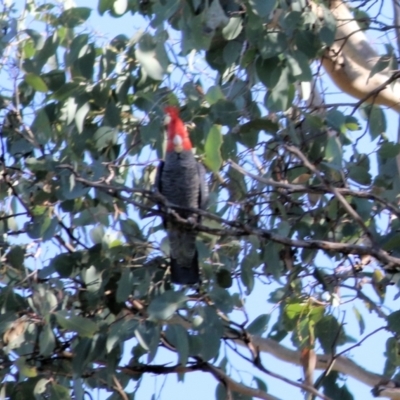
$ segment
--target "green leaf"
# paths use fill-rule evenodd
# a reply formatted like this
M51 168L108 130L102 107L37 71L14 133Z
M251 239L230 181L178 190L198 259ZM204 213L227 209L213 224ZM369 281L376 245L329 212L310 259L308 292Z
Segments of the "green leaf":
M385 347L387 360L394 366L398 366L400 363L399 349L399 345L395 338L393 337L389 337L386 342L386 346Z
M369 29L369 28L371 24L371 18L367 12L357 7L352 10L354 17L355 20L359 26L363 31Z
M92 265L88 268L83 269L81 273L82 279L86 286L86 289L88 293L95 293L99 291L102 285L102 280L103 272L100 265L96 266Z
M242 17L231 17L228 24L222 30L222 34L225 39L229 41L234 39L239 36L243 28Z
M233 101L220 99L216 103L211 106L210 112L210 116L214 123L218 125L227 125L233 127L237 125L237 119L239 116L239 114L235 104Z
M51 400L71 400L70 394L69 390L65 387L58 384L53 381L50 387L50 392Z
M43 327L41 333L40 331L39 344L40 354L45 357L49 357L52 354L55 347L55 337L50 325L47 322Z
M139 326L139 322L135 320L130 319L126 320L122 320L114 322L111 326L107 337L106 348L107 353L109 353L119 344L124 341L129 340L135 335L135 331Z
M172 324L168 326L166 332L165 332L167 340L175 347L179 355L179 364L183 366L187 363L189 355L189 343L188 334L186 330L180 325Z
M154 358L157 352L160 338L160 333L161 329L159 325L151 321L144 321L138 325L137 329L134 331L136 339L137 339L141 347L148 352L148 363L150 363Z
M268 89L272 89L278 84L282 74L284 70L278 57L274 57L266 59L262 59L261 57L258 57L255 64L257 75L260 80Z
M137 48L135 52L135 56L137 60L142 67L146 74L151 78L155 80L162 80L165 72L165 70L158 58L158 55L156 51L156 44L152 36L148 34L144 34L141 38L138 44Z
M90 110L90 107L89 102L85 102L77 109L74 117L77 129L79 133L82 133L84 129L84 125L85 123L86 117Z
M290 321L295 321L302 315L306 312L307 306L306 304L299 303L295 302L297 303L292 303L285 305L284 311L285 313L285 317Z
M361 184L364 185L369 185L371 182L371 176L369 172L364 166L353 165L352 164L348 170L349 175L349 179L350 178L356 182Z
M25 250L23 247L19 246L12 246L8 253L7 252L6 259L7 261L13 268L23 270L24 268Z
M214 303L216 307L224 313L228 314L228 313L232 312L233 308L233 301L231 296L228 291L224 289L217 286L216 285L209 293L209 295L211 299Z
M291 75L296 79L302 81L311 81L312 77L312 74L309 61L305 55L301 51L297 50L293 50L288 54L286 56L286 61L288 65Z
M332 354L336 347L341 345L345 343L346 341L343 327L341 327L336 318L331 315L326 315L316 323L315 328L315 336L319 341L323 349L325 354Z
M341 168L342 164L342 150L341 145L339 139L335 136L329 136L327 142L327 146L326 144L324 159L329 163L337 167L337 168Z
M53 132L52 131L51 124L45 109L41 108L43 109L39 109L34 120L32 124L31 128L34 133L36 138L40 144L47 144L52 137Z
M42 78L40 76L33 73L27 73L24 78L26 83L30 85L34 90L41 92L47 92L48 88L46 84Z
M78 94L82 88L77 82L67 82L56 91L53 95L53 96L56 100L63 101L67 100L69 98Z
M374 139L380 136L384 136L386 132L387 128L386 119L385 115L383 111L380 107L372 107L372 109L369 115L369 131L372 139Z
M133 275L129 268L124 268L122 272L121 277L118 282L118 287L117 291L116 300L119 302L124 302L132 292L134 280L133 282Z
M400 310L398 310L388 315L387 319L388 325L389 330L390 330L396 333L400 333Z
M374 65L372 68L370 73L368 79L372 78L374 75L382 71L388 67L391 60L391 57L387 55L382 55Z
M36 49L41 48L43 48L42 47L44 43L44 37L38 31L31 29L27 29L26 28L25 33L27 33L33 41Z
M220 383L218 383L216 387L215 394L215 396L216 400L226 400L228 397L226 388L224 384Z
M65 329L72 332L76 332L79 336L91 338L98 329L97 324L93 321L87 318L70 313L66 310L62 310L54 313L60 326Z
M115 128L119 126L121 124L120 111L120 110L116 105L112 98L107 105L104 118L104 124L111 127Z
M101 126L95 133L93 139L95 140L96 146L98 150L101 150L112 145L116 143L117 137L117 129L106 126Z
M142 126L140 130L140 135L142 140L144 144L149 144L154 145L157 141L161 141L163 140L162 135L162 131L160 128L160 124L159 120L153 119L147 124Z
M204 163L210 170L214 172L218 172L222 164L221 149L222 142L223 140L220 127L216 125L213 125L208 133L205 145L205 156Z
M227 65L230 65L235 64L239 60L242 49L242 45L236 41L232 41L227 43L223 50L223 58ZM229 94L231 99L235 99L233 98L237 97L230 92L227 93ZM232 85L236 84L232 81Z
M35 71L30 71L33 72L40 73L40 72L42 68L49 59L55 55L60 41L57 32L57 30L54 34L49 36L46 40L43 46L37 53L35 57L35 62L36 60L37 67Z
M329 126L330 126L334 129L340 132L342 131L345 124L346 119L342 112L341 112L336 109L332 109L327 112L326 117L327 122Z
M324 389L324 394L332 399L349 400L353 400L354 398L348 389L346 385L341 386L337 383L341 381L341 379L337 371L333 371L327 375L322 381L322 385Z
M61 278L66 278L71 276L73 272L76 267L76 255L70 254L59 254L52 259L50 263L50 267L55 270L59 274Z
M267 0L269 1L261 0L248 0L248 3L255 15L256 15L262 18L267 17L268 17L270 13L274 10L276 5L276 1L274 0Z
M220 339L223 334L223 327L222 323L215 310L211 306L206 306L206 307L199 309L199 315L201 322L197 328L202 342L200 354L202 358L206 361L216 357L218 355L219 349L221 344Z
M85 53L85 51L87 48L89 39L89 35L85 33L81 34L74 37L70 45L69 51L66 56L66 62L68 66L72 66L76 60L78 60L81 55Z
M358 121L355 117L351 116L346 116L345 119L345 125L348 130L353 131L360 130L361 128L361 127Z
M274 58L276 60L281 64L281 58L278 57L283 53L287 51L288 45L288 39L283 32L277 32L274 30L268 30L262 32L257 36L256 40L260 55L264 59Z
M20 374L24 377L29 378L33 378L37 376L38 376L37 368L36 367L31 365L26 362L26 357L19 357L15 362L15 366L17 367Z
M179 0L170 0L166 2L161 1L153 3L153 12L154 16L151 22L152 27L156 27L163 26L165 22L170 19L174 18L174 14L176 16L178 9L179 11L180 4Z
M259 335L259 336L266 331L270 316L269 314L262 314L257 317L248 325L246 329L249 334L254 335Z
M224 268L222 268L217 271L216 276L218 285L223 288L229 288L231 287L233 282L231 272Z
M150 319L155 321L160 320L167 320L172 317L176 310L182 306L186 302L187 298L184 294L180 292L176 292L169 290L154 298L151 302L148 308L148 314Z
M267 386L264 381L259 378L255 376L254 375L253 380L256 382L258 389L266 393L268 392L268 390Z
M44 316L48 315L57 308L58 304L57 298L51 290L47 286L40 284L38 284L33 292L32 298L33 306L39 314Z
M82 77L90 81L92 80L94 71L94 66L96 55L96 51L93 43L88 44L83 53L75 62L73 66L73 77Z
M379 156L383 158L384 159L390 159L396 157L399 153L400 155L400 145L399 143L387 142L383 142L378 151Z
M208 90L206 94L205 98L210 105L212 105L218 102L218 100L225 100L225 97L220 87L221 86L211 86Z
M278 281L283 273L284 273L281 260L279 254L280 246L272 242L268 242L266 246L263 247L263 260L265 264L264 268L267 275L273 275L274 279Z
M92 10L87 7L76 7L65 10L58 19L59 23L64 26L68 28L73 28L82 24L88 19L90 15Z
M61 70L53 70L49 72L41 75L41 77L44 82L47 86L49 91L56 91L60 89L66 82L65 72Z
M254 287L255 282L254 277L254 269L260 264L260 260L256 251L252 251L244 257L241 264L241 275L240 275L242 283L246 286L246 294L249 295L252 291Z
M279 124L270 120L266 119L254 119L244 124L240 125L240 133L241 133L245 134L252 130L262 131L260 130L262 130L268 133L277 133L279 129Z
M282 71L278 82L270 92L266 96L266 105L270 112L274 112L285 111L290 108L293 102L295 94L295 90L294 85L290 83L289 71L286 66Z
M57 225L57 218L51 218L47 215L42 215L44 216L37 217L31 222L29 222L25 225L26 229L26 233L33 239L38 239L47 240L51 239L54 235L55 229Z
M371 139L374 140L379 136L383 136L386 132L387 127L385 115L380 107L373 105L363 105L360 109L360 114L364 119L368 121L369 127L369 131Z
M332 13L325 5L321 4L321 7L323 11L324 24L320 30L319 34L321 41L325 43L328 46L332 45L335 39L336 30L336 26L337 22L335 18Z
M102 243L105 233L104 227L102 225L98 225L96 226L90 230L89 234L93 244L98 244Z
M36 92L35 91L32 86L28 84L25 80L22 80L18 85L18 94L21 105L26 106L30 104L34 97Z
M33 393L36 399L37 394L38 395L40 395L46 392L47 386L50 381L52 380L43 378L38 380L34 388Z
M116 36L111 40L110 45L114 48L119 52L124 51L129 43L129 39L126 35L122 34L121 34ZM109 64L114 64L116 63L116 59L115 52L109 51L108 50L105 54ZM111 68L114 69L114 67Z
M113 6L114 0L99 0L98 3L97 9L99 13L101 16L107 11L111 10L112 6Z

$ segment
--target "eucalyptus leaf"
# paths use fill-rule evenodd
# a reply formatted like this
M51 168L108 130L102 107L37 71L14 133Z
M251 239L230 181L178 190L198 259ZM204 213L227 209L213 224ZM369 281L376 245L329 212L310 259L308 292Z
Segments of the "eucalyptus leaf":
M75 315L64 310L55 312L57 320L61 327L71 332L74 332L83 337L88 337L88 338L92 337L97 330L98 330L98 326L95 322L91 320L78 315Z
M60 24L69 28L73 28L85 22L89 17L92 10L90 8L86 7L74 7L76 8L71 8L66 10L61 14L59 18L59 22Z
M154 298L151 302L148 308L148 312L149 316L152 320L167 320L172 317L176 310L184 304L186 300L186 296L179 292L167 291L162 294Z
M36 75L33 73L29 73L25 75L25 82L31 86L35 90L41 92L47 92L48 88L46 84L42 78L38 75Z
M213 125L208 134L205 145L205 151L206 155L204 161L207 167L212 171L217 172L220 168L222 164L221 149L223 138L221 132L220 127Z

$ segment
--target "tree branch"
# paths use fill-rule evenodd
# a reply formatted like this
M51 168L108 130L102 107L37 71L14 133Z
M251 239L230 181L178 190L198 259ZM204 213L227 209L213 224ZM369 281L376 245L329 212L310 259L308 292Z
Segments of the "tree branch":
M345 3L340 0L331 0L330 5L330 9L337 21L336 41L322 58L322 64L328 74L338 87L346 93L361 100L359 104L363 102L374 103L378 105L384 105L394 109L395 111L400 112L400 98L399 94L400 84L394 81L399 77L397 73L391 76L387 74L380 72L370 76L371 69L377 60L377 54L370 45L368 39L357 24ZM317 15L322 11L317 10ZM392 81L393 85L389 86Z
M243 336L237 331L228 327L225 332L226 337L232 340L237 344L244 347L248 348L248 339L260 351L269 354L282 361L295 365L301 366L300 355L300 351L289 349L278 342L269 338L265 338L255 335L249 335L246 341ZM333 364L331 369L353 378L371 387L378 385L385 377L367 370L345 356L338 356ZM325 370L331 363L332 359L332 355L326 354L317 354L317 360L316 369ZM190 323L178 315L175 315L167 322L173 324L180 324L186 329L190 329ZM124 314L128 319L133 317L129 314Z
M155 204L163 204L163 197L157 193L148 190L140 189L132 189L123 185L113 186L99 182L90 181L77 175L75 179L80 182L89 187L97 188L114 197L141 209L147 211L152 215L158 215L169 221L179 224L185 228L218 236L229 237L237 237L253 235L278 243L289 246L300 248L338 252L343 254L366 255L371 255L384 264L385 269L400 268L400 258L391 256L390 254L382 249L375 246L363 246L344 243L309 239L310 240L293 239L276 234L250 225L236 220L230 221L222 218L212 213L199 209L186 208L173 205L168 205L168 210L182 210L191 212L218 222L229 228L213 228L200 224L196 224L179 217L176 212L170 212L156 209L133 200L129 197L121 195L121 192L126 191L127 192L141 194Z
M202 371L211 373L217 380L223 382L227 389L249 396L265 400L279 400L278 398L262 391L237 382L224 373L221 369L215 367L208 363L200 361L200 362L187 366L176 365L174 366L152 365L142 365L135 367L122 367L120 371L126 373L127 375L147 373L161 374L180 373L185 373L197 371Z
M297 147L288 145L284 145L285 149L295 155L303 164L307 168L315 174L318 178L320 180L325 183L327 190L331 192L337 199L349 216L353 218L360 226L371 241L374 240L371 233L358 213L354 210L335 186L331 184L327 178L321 174L318 170L307 158Z
M320 186L309 186L298 184L294 184L283 182L279 182L272 179L253 174L240 166L232 160L229 159L227 162L230 166L239 172L243 175L250 177L255 180L266 185L279 188L284 189L289 193L299 193L322 194L332 193L327 188ZM384 199L368 191L362 190L359 191L346 188L335 188L341 195L372 200L380 203L393 214L400 218L400 209Z

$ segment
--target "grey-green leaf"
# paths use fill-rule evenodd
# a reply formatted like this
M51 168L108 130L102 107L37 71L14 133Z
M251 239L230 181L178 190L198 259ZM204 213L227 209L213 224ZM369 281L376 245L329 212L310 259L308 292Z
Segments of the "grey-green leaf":
M182 306L185 302L187 298L184 294L180 292L176 292L169 290L158 296L153 299L150 304L147 311L150 319L155 320L167 320L172 317L176 310Z

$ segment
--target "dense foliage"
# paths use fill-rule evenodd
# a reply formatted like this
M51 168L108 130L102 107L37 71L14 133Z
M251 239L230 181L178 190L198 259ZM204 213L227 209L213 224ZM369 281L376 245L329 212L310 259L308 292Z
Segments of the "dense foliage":
M47 1L28 1L23 9L4 8L1 13L1 64L0 254L2 263L0 276L1 398L87 399L94 388L106 389L111 399L134 399L134 390L124 390L131 381L139 383L145 374L178 374L181 380L192 371L204 371L217 379L217 399L277 398L269 394L264 379L272 375L316 397L347 400L354 397L340 379L342 352L358 343L346 331L346 322L337 312L350 294L362 334L376 329L363 319L363 304L380 318L391 334L386 344L384 376L391 379L400 365L397 335L400 331L398 312L386 313L381 307L394 270L400 267L397 157L400 145L387 139L385 113L379 106L358 102L344 107L340 104L312 103L325 89L320 60L335 40L337 22L327 3L314 6L304 1L228 0L100 0L96 10ZM199 158L207 167L211 201L200 225L178 219L170 206L152 188L157 160L163 157L163 109L167 104L179 105ZM198 248L202 270L202 284L191 287L173 286L169 277L167 243L160 215L189 229L199 230ZM118 18L128 12L144 29L124 28L125 32L109 40L90 30L91 14ZM289 362L302 364L305 372L304 380L288 379L285 373L263 364L262 352L270 352ZM256 372L254 379L240 382L229 374L230 353L237 353ZM393 48L387 46L388 53L380 59L371 75L387 68L397 69ZM368 17L367 8L353 10L363 30L383 23ZM256 319L249 320L245 299L262 294ZM157 364L153 361L161 347L169 351L169 364ZM284 338L296 350L282 356ZM373 387L380 381L378 376L363 381ZM130 354L128 363L120 362L123 354ZM318 377L313 376L314 368L323 369ZM134 337L133 347L123 345Z

